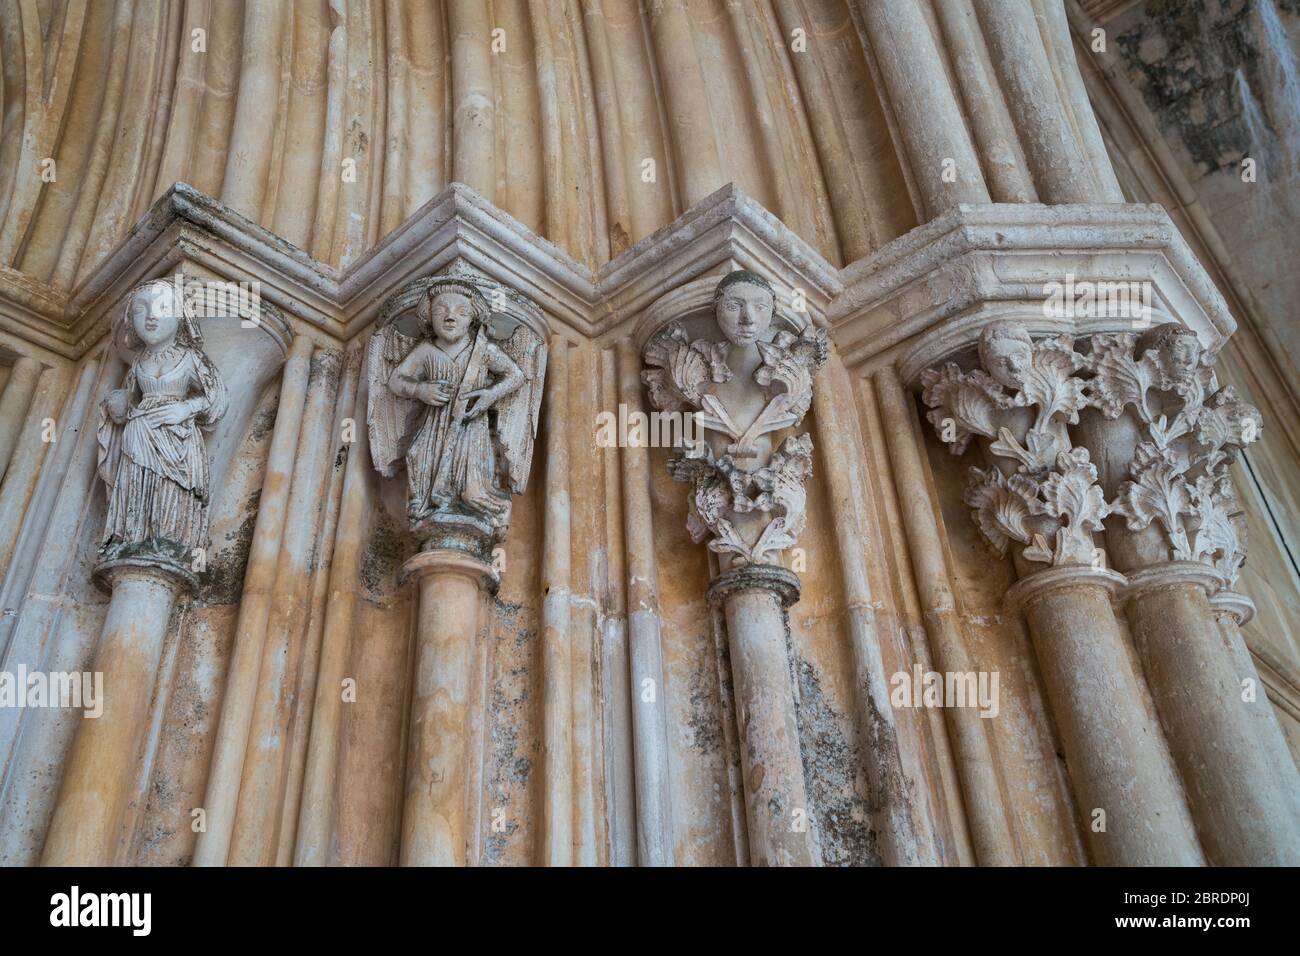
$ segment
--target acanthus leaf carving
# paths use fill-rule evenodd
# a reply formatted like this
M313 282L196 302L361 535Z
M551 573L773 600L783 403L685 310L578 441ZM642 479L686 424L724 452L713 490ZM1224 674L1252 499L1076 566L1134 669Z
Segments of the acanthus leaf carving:
M1231 386L1215 389L1212 362L1191 330L1173 323L1156 326L1139 338L1130 333L1093 336L1086 369L1092 376L1087 385L1087 398L1107 419L1116 419L1131 407L1143 430L1143 438L1136 445L1128 467L1129 479L1119 488L1113 510L1124 517L1129 530L1141 531L1155 521L1165 533L1171 559L1210 562L1232 582L1244 560L1244 546L1224 504L1235 497L1226 469L1242 448L1258 438L1263 423L1256 408L1242 401Z
M1141 531L1157 520L1168 536L1176 558L1186 560L1193 559L1191 546L1184 528L1182 518L1193 513L1191 498L1184 475L1185 465L1173 450L1160 448L1149 442L1141 442L1137 447L1131 467L1132 479L1120 486L1113 508L1114 512L1125 517L1127 526L1131 531Z
M687 526L694 541L708 541L709 550L727 557L732 566L780 564L779 553L793 546L805 523L806 482L812 471L810 435L787 436L773 451L770 434L799 425L811 404L814 372L825 363L830 347L825 331L810 324L798 331L770 330L776 315L776 296L770 285L754 274L738 270L721 279L715 294L715 318L724 340L691 339L680 323L672 323L648 342L643 356L650 367L641 373L652 404L663 411L697 412L707 440L667 464L673 479L692 483ZM737 379L736 367L747 368L749 375ZM719 385L731 389L720 395Z
M1004 476L997 468L982 469L971 467L964 502L973 509L972 517L985 538L999 556L1005 556L1009 544L1012 540L1025 544L1029 543L1033 533L1030 527L1030 517L1037 513L1037 489L1033 481L1022 475Z
M953 363L923 372L923 401L931 407L927 417L955 454L963 453L972 435L984 438L987 455L1016 462L1016 473L1008 477L998 469L972 469L965 499L983 535L1001 556L1012 540L1026 546L1021 553L1027 560L1056 565L1094 563L1093 537L1109 510L1086 448L1072 448L1066 425L1078 422L1080 411L1089 404L1084 381L1075 374L1087 364L1065 336L1049 337L1035 342L1023 328L1012 322L995 322L983 329L979 344L980 368L964 373ZM1033 422L1026 427L1028 410L1033 412Z
M1064 523L1058 530L1051 564L1092 564L1095 551L1092 534L1103 529L1103 519L1111 512L1102 490L1097 484L1097 473L1087 448L1078 447L1057 455L1056 470L1043 481L1040 490L1044 513Z
M928 407L927 418L942 437L947 433L951 421L953 438L948 442L953 455L963 455L972 437L977 435L992 438L998 434L997 411L1014 406L1015 402L994 379L978 369L964 374L955 363L946 363L940 369L928 369L922 374L923 400Z

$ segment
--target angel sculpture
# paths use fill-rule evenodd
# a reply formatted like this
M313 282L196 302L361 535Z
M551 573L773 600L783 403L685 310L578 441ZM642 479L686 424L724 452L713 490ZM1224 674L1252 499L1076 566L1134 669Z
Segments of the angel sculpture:
M107 559L141 555L189 563L193 551L207 546L209 515L209 467L202 430L211 429L226 411L226 390L221 375L202 350L202 337L193 317L185 313L182 294L170 280L160 278L134 289L114 327L115 346L131 363L123 388L111 391L100 405L98 474L108 487L108 511L101 552Z
M424 281L414 313L382 320L369 345L369 430L373 463L382 475L392 478L403 459L407 470L408 518L415 533L429 539L439 526L476 529L479 547L504 538L510 517L511 495L526 490L537 426L547 355L544 340L537 332L510 316L492 312L478 280L462 277L442 277Z
M792 547L805 522L806 480L811 473L811 436L787 436L777 448L773 434L799 425L812 402L812 373L826 362L829 346L825 332L810 324L799 326L777 313L775 291L765 279L751 272L736 269L717 284L713 298L715 326L725 340L692 339L681 324L674 323L652 338L644 355L649 368L641 374L653 404L661 410L699 413L706 440L668 463L673 478L693 483L687 526L696 542L709 538L708 548L719 554L724 567L780 563L774 553ZM791 328L772 328L778 319Z

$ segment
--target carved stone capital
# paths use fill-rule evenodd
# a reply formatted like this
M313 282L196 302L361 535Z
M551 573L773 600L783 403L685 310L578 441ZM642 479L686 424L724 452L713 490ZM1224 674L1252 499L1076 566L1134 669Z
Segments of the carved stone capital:
M185 292L181 277L154 279L132 289L113 322L113 345L129 367L123 383L101 400L96 437L99 446L98 473L107 491L106 521L99 551L102 561L94 574L98 582L111 582L114 567L150 567L189 586L194 582L193 561L207 547L211 502L210 460L204 436L226 413L228 401L224 378L205 351L196 308Z
M482 561L506 535L513 496L526 490L538 423L548 348L538 329L545 327L535 306L524 297L460 265L443 274L416 279L392 295L382 308L367 350L368 428L373 463L381 475L389 478L406 469L408 525L427 549L457 549Z
M1088 402L1106 422L1128 421L1118 427L1093 429L1099 441L1107 443L1107 459L1122 463L1112 509L1129 533L1143 532L1153 525L1161 530L1167 549L1164 561L1209 563L1226 582L1235 582L1245 557L1245 526L1227 468L1242 449L1259 438L1263 422L1257 410L1237 396L1233 387L1217 387L1212 360L1189 329L1167 323L1138 334L1096 335L1090 341L1086 366Z
M1050 337L1034 341L1022 327L1009 321L986 326L980 338L979 359L982 367L965 372L953 362L922 374L923 400L930 408L927 418L954 454L963 454L972 438L978 436L988 468L971 467L965 498L984 537L999 555L1005 555L1012 541L1020 545L1023 560L1056 566L1096 564L1094 538L1109 510L1087 448L1072 446L1067 426L1078 421L1079 412L1086 404L1082 381L1074 376L1084 361L1066 337Z
M703 438L693 441L669 462L670 475L692 486L688 524L692 537L719 554L724 566L779 565L779 553L793 546L805 522L806 480L812 472L812 443L809 434L790 434L802 421L812 401L813 373L826 363L829 344L824 330L781 311L774 287L754 273L736 269L719 281L714 292L712 314L690 317L690 331L684 321L663 326L645 345L643 377L652 405L662 413L690 415L703 427Z
M929 421L954 454L963 454L975 439L989 468L971 467L965 498L984 537L1000 556L1018 544L1017 559L1056 566L1101 563L1103 557L1093 538L1100 531L1123 571L1176 562L1203 562L1230 584L1235 581L1245 556L1245 524L1226 468L1243 447L1258 439L1262 426L1258 411L1214 379L1212 360L1192 331L1176 324L1159 324L1143 332L1101 333L1076 345L1065 335L1035 339L1020 325L1006 320L985 326L980 334L977 367L965 369L952 361L924 371L920 378ZM1152 543L1153 525L1164 537Z

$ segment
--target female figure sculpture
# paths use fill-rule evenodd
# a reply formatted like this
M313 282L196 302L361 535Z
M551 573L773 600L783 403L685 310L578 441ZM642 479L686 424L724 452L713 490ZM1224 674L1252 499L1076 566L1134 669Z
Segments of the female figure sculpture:
M194 319L184 313L182 296L171 280L161 279L144 284L132 292L114 330L115 345L132 362L123 387L112 391L102 403L97 436L99 444L99 474L108 487L108 511L101 553L108 559L131 556L163 557L189 564L193 549L206 547L210 507L209 464L201 430L210 428L225 414L227 398L221 375L202 350L202 338Z

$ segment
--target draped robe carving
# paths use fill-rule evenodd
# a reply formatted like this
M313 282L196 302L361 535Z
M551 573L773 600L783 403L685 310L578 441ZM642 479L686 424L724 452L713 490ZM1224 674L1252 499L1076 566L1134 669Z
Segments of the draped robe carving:
M114 332L120 350L134 357L122 388L113 391L101 404L97 436L99 447L98 473L108 488L108 507L101 552L108 559L137 554L189 562L193 550L207 546L210 508L209 465L202 430L211 428L225 413L227 398L221 374L202 351L202 338L193 320L181 312L175 289L166 280L147 284L133 292ZM168 341L151 344L142 341L141 331L164 335L168 323L175 323Z

